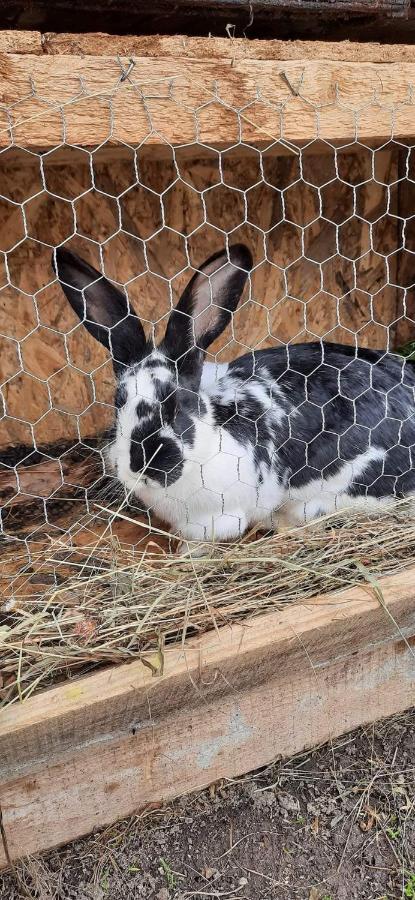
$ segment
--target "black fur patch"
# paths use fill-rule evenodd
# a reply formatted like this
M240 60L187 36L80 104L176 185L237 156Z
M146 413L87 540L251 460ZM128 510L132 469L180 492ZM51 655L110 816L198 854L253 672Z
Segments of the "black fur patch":
M339 437L339 455L342 460L349 463L359 455L364 453L369 449L371 434L370 429L364 427L359 425L353 424Z
M339 434L343 434L355 424L355 409L353 401L342 396L338 395L323 405L324 425L325 431L332 432Z
M140 399L136 405L136 414L139 420L142 417L147 417L150 413L154 412L154 405L151 404L144 400Z
M306 401L297 409L295 409L290 417L291 436L308 443L323 431L323 416L321 407L316 404Z
M270 465L270 458L268 450L258 444L254 449L254 462L258 470L261 464L268 466ZM263 475L260 475L259 483L262 483L263 479Z
M400 491L415 491L414 460L402 449L415 446L415 417L414 406L415 366L409 367L400 357L390 354L334 344L315 343L260 351L237 360L229 365L228 376L233 378L238 401L221 403L220 398L214 398L215 421L247 447L273 446L272 464L265 455L261 460L272 467L285 484L300 488L319 477L329 477L337 473L345 462L351 462L371 447L385 451L380 461L373 461L350 488L351 495L385 496ZM275 403L279 404L282 417L281 423L276 427L275 418L269 411L260 412L261 404L256 402L250 409L249 384L256 383L270 387L276 384L281 396L274 392ZM411 468L409 473L403 471L409 460Z
M114 401L116 409L119 409L123 407L127 401L128 397L128 394L126 386L124 383L119 383L116 388Z
M174 417L173 423L172 423L174 431L178 438L180 438L187 447L193 447L195 438L195 425L191 417L186 408L181 409L179 406Z
M360 476L350 487L347 493L351 496L363 496L377 498L391 497L396 496L396 477L377 474L378 466L372 465L365 471L364 476ZM361 481L363 477L366 481Z
M386 396L382 393L369 388L357 397L354 402L356 414L356 423L369 428L374 428L380 424L384 419L386 415Z
M132 431L130 453L130 467L133 472L140 472L147 466L145 473L147 477L167 487L173 483L180 477L183 467L183 461L180 449L174 440L156 433L146 437L142 436L138 427Z

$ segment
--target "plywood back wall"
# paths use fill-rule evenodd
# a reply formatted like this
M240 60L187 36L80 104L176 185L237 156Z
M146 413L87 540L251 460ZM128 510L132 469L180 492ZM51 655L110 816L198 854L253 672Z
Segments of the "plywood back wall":
M99 267L98 243L102 243L106 275L128 285L129 297L149 328L170 310L171 295L175 303L191 273L187 267L186 242L192 264L198 267L208 255L224 246L226 234L232 232L231 241L245 241L250 246L257 266L252 276L252 296L234 316L234 332L225 334L212 349L225 361L251 348L320 337L352 343L357 330L360 345L381 348L411 336L409 325L393 325L403 312L404 291L392 285L412 283L405 256L399 253L386 257L398 248L401 228L397 214L402 202L410 207L412 200L410 186L401 200L401 186L396 183L400 167L399 153L390 146L376 154L376 181L371 180L371 152L359 147L340 154L339 179L331 152L303 152L303 181L297 153L265 153L261 172L259 154L254 148L223 153L220 172L218 152L205 150L197 156L178 150L175 156L180 178L167 148L162 158L141 154L138 159L140 184L136 184L133 154L111 158L100 150L94 160L95 188L92 184L88 154L77 150L58 151L43 165L48 192L44 192L37 159L17 150L4 154L0 182L0 218L0 251L7 251L8 274L3 260L0 273L0 365L6 415L0 422L0 447L42 445L93 436L112 420L113 373L107 354L79 325L57 283L52 283L51 248L63 241ZM146 244L149 272L145 260L143 240ZM284 189L285 218L280 190Z

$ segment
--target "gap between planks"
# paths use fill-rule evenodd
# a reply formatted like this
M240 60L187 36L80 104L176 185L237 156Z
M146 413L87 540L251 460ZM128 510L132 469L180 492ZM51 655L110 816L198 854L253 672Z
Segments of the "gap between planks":
M353 728L406 709L413 703L415 680L415 609L414 568L381 579L378 595L369 584L325 596L213 632L165 652L165 675L155 679L140 662L115 667L44 692L20 706L11 706L0 715L0 758L4 766L0 777L0 802L10 855L14 859L58 845L142 808L203 787L216 780L238 775L336 737Z

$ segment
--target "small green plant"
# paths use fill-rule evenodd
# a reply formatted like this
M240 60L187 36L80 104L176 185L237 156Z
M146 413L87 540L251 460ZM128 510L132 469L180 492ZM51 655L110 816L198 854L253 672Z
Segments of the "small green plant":
M397 348L396 353L405 357L409 360L414 361L415 359L415 342L411 341L404 345Z
M104 870L103 870L100 883L101 887L105 894L106 893L107 893L109 889L109 880L110 872L108 868Z
M401 830L398 826L397 828L387 827L386 829L386 833L391 840L396 841L400 840L402 835Z
M300 814L298 814L296 818L297 823L300 825L304 825L306 820L304 816Z
M405 882L404 891L404 896L410 900L415 900L415 872L410 872Z
M391 841L398 841L402 838L402 834L401 829L399 825L397 816L394 812L389 819L388 826L385 830L386 834Z
M168 888L173 889L175 888L176 880L173 872L168 862L162 857L160 857L159 861L165 876Z

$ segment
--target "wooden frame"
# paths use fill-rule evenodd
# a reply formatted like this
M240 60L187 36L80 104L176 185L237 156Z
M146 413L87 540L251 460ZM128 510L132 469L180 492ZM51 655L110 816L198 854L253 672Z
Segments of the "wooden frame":
M0 148L15 143L29 151L52 149L64 141L86 148L102 143L136 145L145 139L150 144L199 142L215 146L239 139L230 121L233 110L239 108L244 140L267 144L280 138L298 145L318 138L336 143L348 143L356 135L363 143L386 138L412 138L415 133L415 108L411 91L415 80L412 48L365 45L363 63L358 44L315 44L311 42L253 41L175 37L115 38L104 35L42 35L36 32L17 36L0 35L0 77L2 85L2 104L12 109L0 113ZM229 117L223 116L223 108L229 109ZM251 103L257 92L259 100Z
M230 627L224 627L165 652L165 674L155 678L139 661L109 669L62 685L5 710L0 717L0 797L5 845L0 848L0 864L65 842L147 806L202 787L221 778L235 776L336 737L350 729L407 708L413 703L415 684L415 637L414 568L383 579L377 587L364 586L325 596Z
M20 706L13 705L0 715L0 802L3 832L0 865L61 843L142 808L225 777L234 776L339 735L354 727L405 709L413 702L415 682L415 636L414 569L384 578L377 588L370 585L323 597L188 641L182 647L165 650L165 673L157 679L138 661L55 687ZM0 114L0 145L6 148L11 139L29 151L54 148L64 137L86 149L108 136L116 150L122 141L133 145L143 140L151 111L153 144L194 141L195 110L214 97L214 83L220 80L222 104L241 107L259 87L263 98L245 114L246 140L306 142L319 136L331 141L348 141L356 132L361 142L393 136L411 138L415 133L415 107L412 96L415 73L412 48L365 45L365 63L361 62L359 45L332 45L167 38L110 38L104 35L42 35L35 33L0 33L0 73L3 105L14 106L9 118ZM229 142L229 133L212 114L200 121L199 140L208 143ZM102 115L111 100L115 110L110 133ZM157 98L142 89L152 79L161 87ZM183 101L182 84L192 91L190 112ZM51 477L49 470L35 471L39 479ZM122 81L132 58L135 71ZM180 115L171 116L171 95L175 103ZM86 91L80 96L80 75Z

